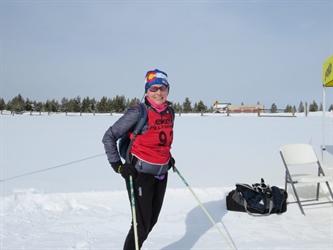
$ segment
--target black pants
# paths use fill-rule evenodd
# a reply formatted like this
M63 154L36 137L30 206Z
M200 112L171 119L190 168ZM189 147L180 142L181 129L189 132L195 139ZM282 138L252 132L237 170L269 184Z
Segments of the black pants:
M140 173L133 183L134 189L135 202L137 225L139 248L141 249L143 242L147 239L148 235L153 228L157 221L161 210L165 194L167 183L168 173L166 173L165 178L162 180L157 179L155 176L148 174ZM132 224L125 241L123 250L135 250L135 240L134 235L133 220ZM130 186L129 181L126 181L127 191L128 189L129 198L131 201Z

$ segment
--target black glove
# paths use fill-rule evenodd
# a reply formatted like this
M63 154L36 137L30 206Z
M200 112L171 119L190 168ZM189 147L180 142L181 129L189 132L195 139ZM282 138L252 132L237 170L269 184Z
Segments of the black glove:
M123 162L120 161L112 163L110 161L110 163L112 167L116 173L120 173L120 170L122 163Z
M173 168L174 173L175 171L175 159L171 156L170 160L169 161L169 169L172 168Z
M137 176L137 172L133 165L129 163L124 163L120 168L120 173L125 180L129 180L129 176L132 176L133 180L135 180Z
M137 172L133 165L128 163L124 163L124 164L120 161L114 163L110 163L115 172L121 174L124 179L129 180L129 176L131 175L133 179L136 179L137 175Z

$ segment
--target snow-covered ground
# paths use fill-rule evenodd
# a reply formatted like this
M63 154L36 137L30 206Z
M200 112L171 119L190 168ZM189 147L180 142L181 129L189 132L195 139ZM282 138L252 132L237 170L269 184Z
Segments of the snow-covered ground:
M163 208L159 220L142 249L236 249L241 250L270 249L316 249L327 250L333 248L333 205L305 207L306 216L302 215L297 205L288 205L288 211L281 215L272 215L264 217L253 217L245 213L226 211L225 196L238 182L251 184L259 181L262 176L267 184L284 187L284 168L279 153L280 146L289 143L309 143L313 145L321 161L332 171L333 161L333 114L327 113L324 127L321 111L307 116L298 113L296 118L290 117L258 117L254 114L233 114L229 117L222 114L184 114L176 116L173 148L172 152L176 160L176 165L179 170L219 227L223 236L213 225L196 200L177 174L170 172L168 187ZM1 115L1 242L0 249L122 249L124 239L130 226L131 212L122 177L114 173L107 161L101 141L104 132L121 115L81 115L73 114L66 116L62 114L24 115ZM320 150L325 133L326 151ZM323 188L322 196L326 196L326 189Z

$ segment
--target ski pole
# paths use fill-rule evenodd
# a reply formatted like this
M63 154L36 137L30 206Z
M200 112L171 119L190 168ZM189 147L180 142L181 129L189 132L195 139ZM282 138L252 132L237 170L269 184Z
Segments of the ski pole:
M221 230L217 225L209 213L203 205L202 203L192 189L181 174L180 173L176 167L174 165L174 171L177 172L177 173L187 187L195 198L201 207L213 224L217 229L224 239L230 248L230 249L234 249L234 248L229 241L225 236Z
M131 175L129 177L130 183L131 201L132 213L133 223L134 231L135 245L135 249L138 250L139 250L138 238L137 225L136 215L135 204L134 190L133 185L133 179Z

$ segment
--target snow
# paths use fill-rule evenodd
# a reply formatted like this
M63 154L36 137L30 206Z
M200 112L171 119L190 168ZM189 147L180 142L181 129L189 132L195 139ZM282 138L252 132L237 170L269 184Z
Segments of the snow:
M172 152L176 160L176 165L180 172L215 222L222 233L214 226L186 185L176 173L170 172L168 188L159 221L141 249L235 249L239 250L256 249L303 249L333 249L333 206L329 204L316 206L305 207L306 216L302 215L296 204L289 204L286 212L280 215L275 214L263 217L254 217L245 213L226 211L225 196L235 187L235 183L244 183L251 184L259 181L262 176L268 184L284 188L284 168L279 153L280 146L289 143L309 143L313 145L321 161L332 173L333 159L333 114L327 113L323 127L322 112L315 112L306 117L302 114L296 114L296 117L259 117L255 114L213 114L188 114L176 115L173 147ZM0 249L122 249L124 239L130 226L131 211L122 177L114 173L107 161L101 141L104 132L121 114L106 115L50 114L34 115L24 114L22 115L1 115L1 242ZM322 199L327 199L327 190L323 187L321 193ZM320 149L325 134L326 152ZM294 196L289 192L290 201Z

